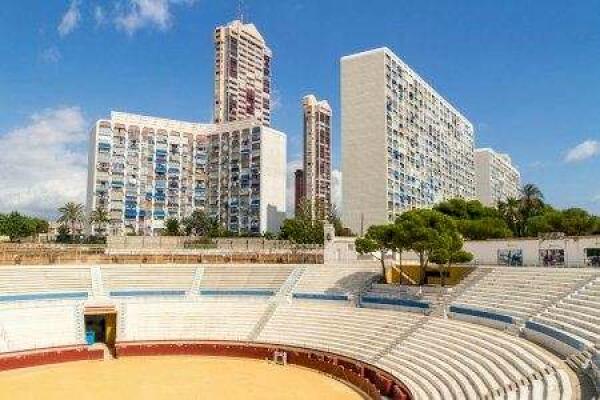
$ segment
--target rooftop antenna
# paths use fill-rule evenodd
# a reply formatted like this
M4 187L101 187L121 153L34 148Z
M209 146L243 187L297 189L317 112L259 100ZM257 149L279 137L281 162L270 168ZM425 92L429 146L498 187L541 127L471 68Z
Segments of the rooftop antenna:
M244 22L244 11L245 5L244 0L238 0L238 8L237 12L238 14L238 18L243 24Z

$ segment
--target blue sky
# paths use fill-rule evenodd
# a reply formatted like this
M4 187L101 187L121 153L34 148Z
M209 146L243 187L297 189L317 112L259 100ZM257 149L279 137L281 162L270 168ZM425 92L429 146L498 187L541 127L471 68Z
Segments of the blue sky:
M288 163L299 159L301 150L301 98L310 92L329 100L339 117L339 57L350 53L381 46L390 47L469 118L476 127L477 146L490 146L509 153L521 170L524 181L538 183L549 201L558 207L579 206L600 213L600 12L600 1L420 1L246 0L245 17L258 26L274 52L273 73L277 102L272 125L288 134ZM14 150L0 153L0 211L14 209L46 215L67 199L85 200L86 138L92 120L108 116L111 109L179 119L209 121L212 113L213 81L213 28L236 17L237 1L181 0L14 0L5 2L0 10L0 55L0 147ZM334 167L339 167L339 118L334 133Z

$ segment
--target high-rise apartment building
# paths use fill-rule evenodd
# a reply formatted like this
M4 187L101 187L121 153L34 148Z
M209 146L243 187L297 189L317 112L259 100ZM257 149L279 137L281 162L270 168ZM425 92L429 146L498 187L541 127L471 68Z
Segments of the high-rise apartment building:
M295 207L294 209L296 217L301 212L301 208L303 203L305 199L306 192L305 185L304 171L301 169L297 169L294 174L294 186L295 198L294 205Z
M504 201L508 198L518 198L520 194L520 188L521 184L519 171L512 163L511 157L507 154L499 153L490 148L475 149L476 189L477 199L487 206L496 206L499 201Z
M324 219L329 215L331 204L331 123L332 111L327 101L318 101L314 95L308 95L303 98L303 129L304 135L303 166L305 185L305 199L310 202L313 219Z
M253 24L245 24L237 19L227 25L215 28L215 37L216 56L215 63L215 84L214 123L222 123L243 120L249 118L256 118L263 126L270 126L271 120L271 60L272 54L265 41L257 29Z
M285 209L286 159L286 138L284 134L264 126L253 120L218 125L193 123L112 111L110 119L97 121L92 130L89 155L87 205L88 212L100 206L109 212L108 233L113 234L136 233L150 235L162 230L166 219L187 217L194 209L203 209L229 231L246 234L253 234L278 231Z
M393 221L397 215L408 209L431 206L437 202L456 197L471 199L475 197L474 150L474 129L470 122L416 73L389 49L380 48L341 58L341 94L342 130L343 222L353 231L359 233L364 232L368 226Z
M251 121L241 121L233 123L215 125L210 129L208 146L208 215L218 221L231 232L255 234L268 232L277 233L285 216L286 192L286 136L282 133Z

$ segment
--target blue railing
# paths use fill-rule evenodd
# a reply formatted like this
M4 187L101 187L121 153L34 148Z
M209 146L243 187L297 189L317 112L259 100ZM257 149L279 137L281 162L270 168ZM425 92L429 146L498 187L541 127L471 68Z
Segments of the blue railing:
M575 337L565 332L559 330L547 325L532 321L527 321L525 325L526 328L543 334L550 337L554 339L562 342L580 351L585 350L586 346L584 343Z
M455 313L467 315L475 317L483 318L505 323L509 324L513 324L515 320L511 316L503 314L473 308L457 306L451 305L449 311Z
M0 302L22 301L41 300L84 300L88 298L88 292L57 292L55 293L38 293L18 294L4 295L0 296Z
M347 294L339 293L309 293L303 292L305 293L293 293L293 298L304 299L328 300L343 300L347 301L349 299Z
M215 296L271 296L275 294L274 290L262 289L200 289L199 292L200 295Z
M185 290L119 290L115 291L110 291L110 297L139 297L162 296L185 296L186 292Z
M361 303L374 304L391 305L423 309L429 309L431 306L429 302L416 300L412 299L402 298L395 298L375 296L370 295L366 295L361 297Z

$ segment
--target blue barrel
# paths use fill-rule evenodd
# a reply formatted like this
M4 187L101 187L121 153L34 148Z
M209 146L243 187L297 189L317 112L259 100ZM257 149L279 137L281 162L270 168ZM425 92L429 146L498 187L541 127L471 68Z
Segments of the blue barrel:
M95 336L96 336L94 331L91 330L86 332L86 342L88 345L92 345L96 343Z

